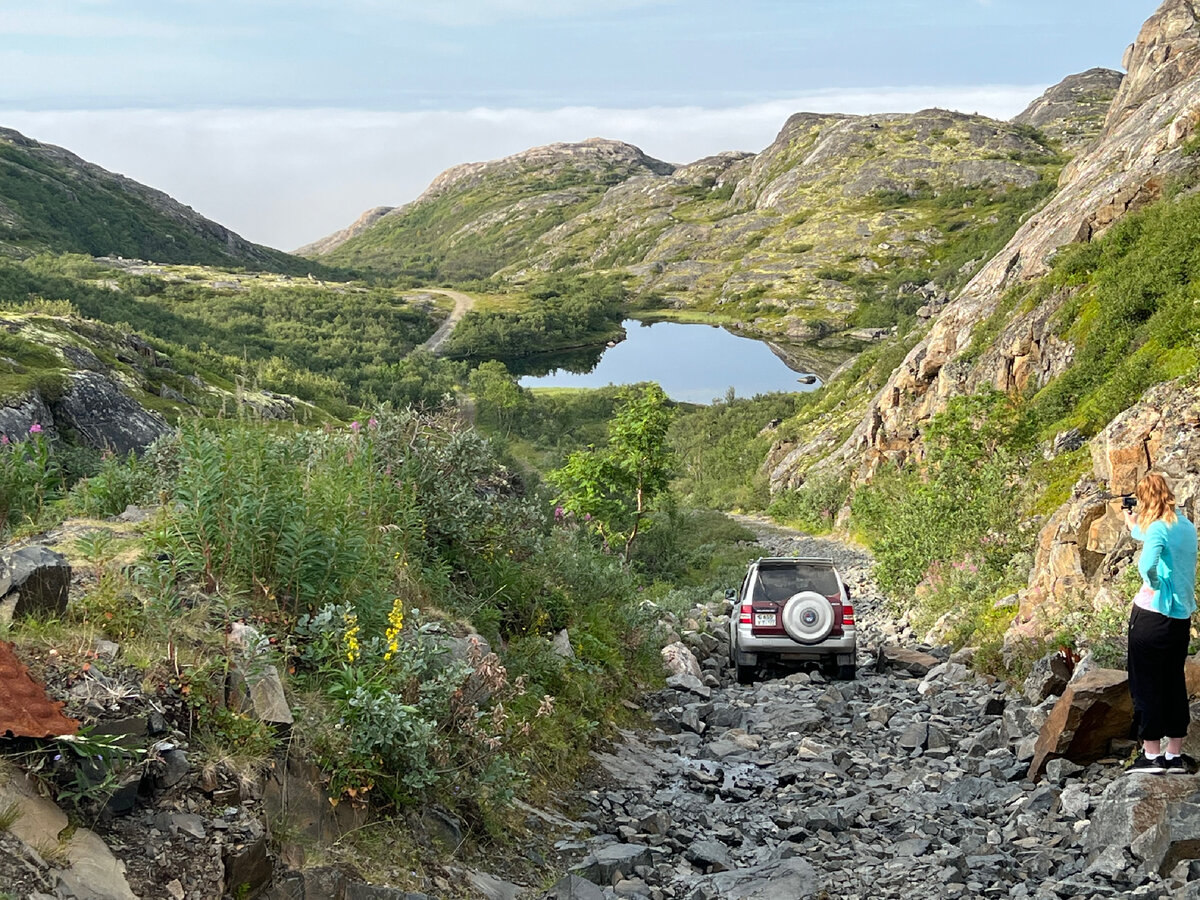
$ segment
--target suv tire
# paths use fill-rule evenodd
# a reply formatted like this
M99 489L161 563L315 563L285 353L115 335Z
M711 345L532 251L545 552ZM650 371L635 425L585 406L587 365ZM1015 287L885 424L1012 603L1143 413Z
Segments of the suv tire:
M828 637L834 627L834 610L828 599L821 594L814 591L804 591L793 595L786 601L781 614L783 628L792 639L803 644L816 644Z
M739 664L735 661L734 666L736 674L736 680L739 685L750 685L755 682L757 674L757 666Z

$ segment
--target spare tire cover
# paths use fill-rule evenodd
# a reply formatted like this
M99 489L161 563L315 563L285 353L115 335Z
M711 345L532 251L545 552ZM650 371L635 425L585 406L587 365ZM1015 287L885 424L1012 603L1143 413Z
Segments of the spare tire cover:
M792 639L805 644L818 643L830 635L834 624L834 610L828 599L816 591L804 591L793 595L787 600L782 613L782 623L785 630Z

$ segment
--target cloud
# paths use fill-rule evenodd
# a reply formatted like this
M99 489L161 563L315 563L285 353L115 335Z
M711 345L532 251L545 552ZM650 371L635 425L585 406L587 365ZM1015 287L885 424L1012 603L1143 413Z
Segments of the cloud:
M149 21L124 11L98 12L72 12L64 3L5 3L0 11L0 36L26 37L81 38L91 39L112 38L131 38L162 39L178 37L183 33L179 26L159 21ZM107 4L86 3L96 9L107 8Z
M552 110L483 108L464 111L395 112L342 109L0 111L0 124L45 142L58 144L93 162L160 189L254 241L289 250L346 226L368 207L401 204L416 197L438 173L456 163L497 158L540 144L599 136L629 141L653 156L681 164L724 150L760 150L771 142L788 116L799 111L854 113L902 112L937 106L1008 119L1044 90L1045 85L950 88L900 88L858 91L825 91L726 108L676 107L629 108L566 107Z

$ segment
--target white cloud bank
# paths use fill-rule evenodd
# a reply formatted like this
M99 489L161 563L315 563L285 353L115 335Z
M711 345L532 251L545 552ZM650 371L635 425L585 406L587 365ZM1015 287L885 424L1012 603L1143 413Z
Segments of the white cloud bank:
M1043 86L912 88L822 92L719 110L694 107L627 109L573 107L549 110L515 109L397 112L326 109L0 111L0 126L14 128L39 141L61 145L86 159L164 191L254 241L289 250L346 226L368 207L400 204L416 197L439 172L457 163L497 158L540 144L599 136L628 141L655 157L682 164L724 150L760 150L770 143L788 116L799 111L852 113L905 112L936 106L1009 119L1042 91Z

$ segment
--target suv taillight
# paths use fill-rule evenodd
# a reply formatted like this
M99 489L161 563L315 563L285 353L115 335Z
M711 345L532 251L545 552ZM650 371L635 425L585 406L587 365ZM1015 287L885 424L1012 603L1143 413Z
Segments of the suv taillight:
M751 625L753 624L753 607L751 603L744 603L740 605L739 623Z
M842 606L842 626L855 626L854 611L853 606L845 602Z

